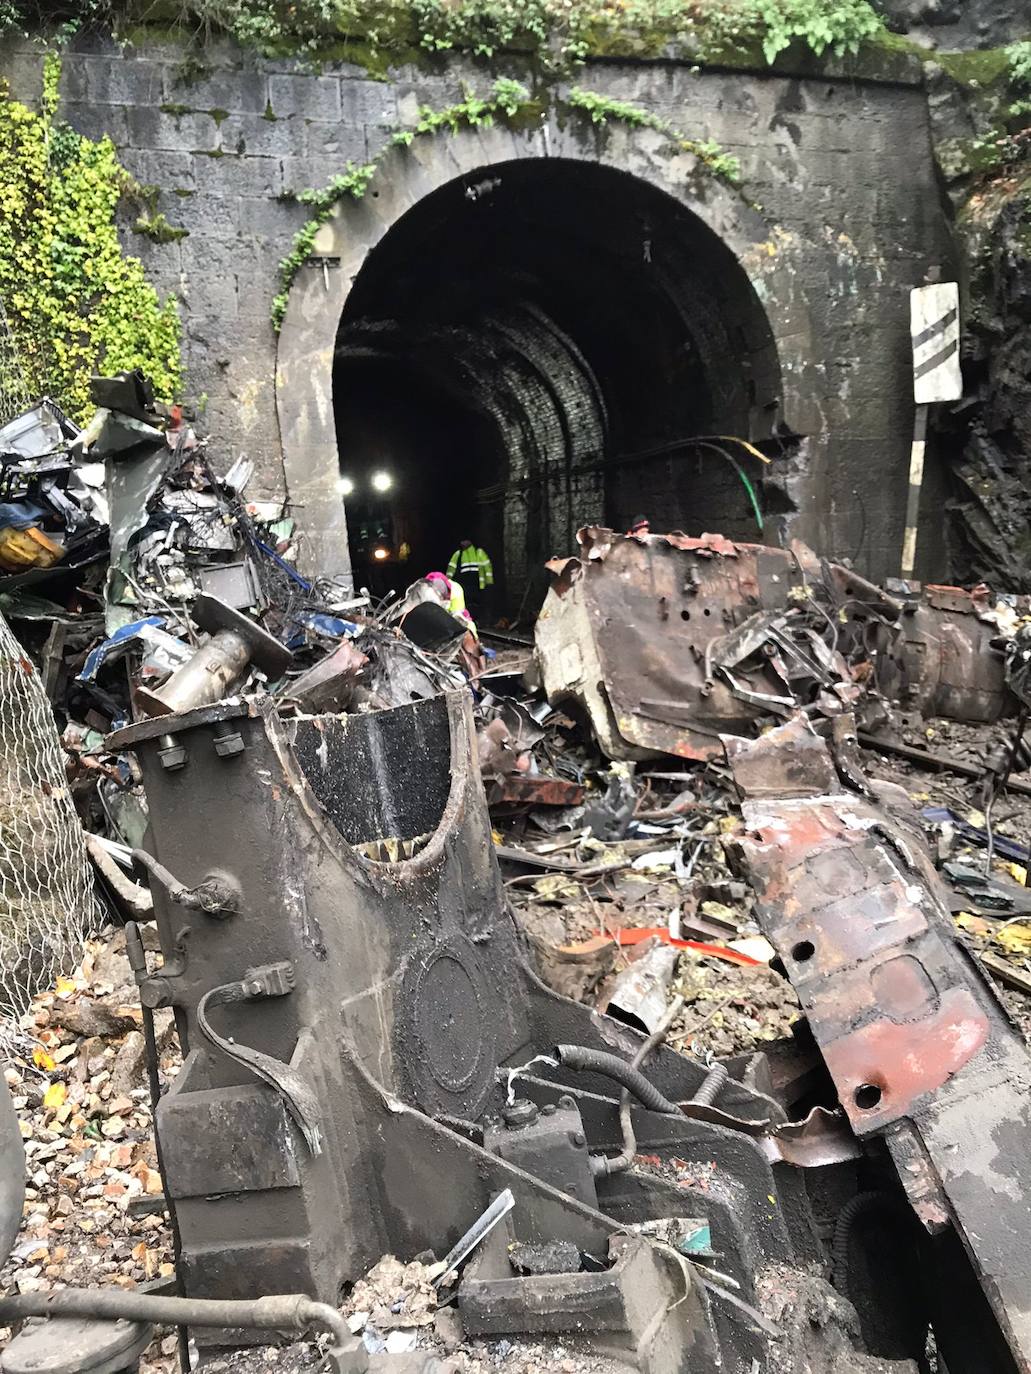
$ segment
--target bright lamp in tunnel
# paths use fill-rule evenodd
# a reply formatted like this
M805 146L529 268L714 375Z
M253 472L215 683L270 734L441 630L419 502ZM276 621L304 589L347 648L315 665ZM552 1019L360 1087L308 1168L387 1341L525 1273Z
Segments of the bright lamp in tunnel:
M354 482L349 476L341 476L336 483L337 493L346 498L354 493Z
M382 561L388 558L389 552L384 546L377 546L373 551L373 558L378 561Z
M388 472L382 471L378 471L373 474L371 480L372 487L376 492L385 493L390 490L393 484L393 478Z

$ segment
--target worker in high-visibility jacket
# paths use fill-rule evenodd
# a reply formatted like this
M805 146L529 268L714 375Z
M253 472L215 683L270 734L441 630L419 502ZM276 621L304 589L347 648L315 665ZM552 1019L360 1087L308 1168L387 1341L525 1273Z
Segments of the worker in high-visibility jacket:
M447 569L447 576L460 584L465 592L466 604L474 616L483 616L488 610L494 580L492 563L487 553L468 539L462 539L450 560Z

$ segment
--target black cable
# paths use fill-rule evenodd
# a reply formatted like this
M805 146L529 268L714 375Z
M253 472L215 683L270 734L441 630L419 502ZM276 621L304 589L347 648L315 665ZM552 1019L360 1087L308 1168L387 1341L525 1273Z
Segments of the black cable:
M648 1109L666 1115L681 1115L680 1107L668 1099L641 1073L625 1060L614 1054L581 1046L559 1045L551 1052L561 1066L576 1072L592 1072L612 1079L622 1085Z

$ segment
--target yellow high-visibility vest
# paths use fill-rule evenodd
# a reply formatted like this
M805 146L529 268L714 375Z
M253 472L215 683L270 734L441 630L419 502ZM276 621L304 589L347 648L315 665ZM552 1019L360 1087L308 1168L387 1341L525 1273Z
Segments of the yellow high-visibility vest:
M452 556L447 567L447 576L452 579L475 572L477 576L480 590L493 585L494 578L491 560L484 550L475 546L464 549L458 548Z

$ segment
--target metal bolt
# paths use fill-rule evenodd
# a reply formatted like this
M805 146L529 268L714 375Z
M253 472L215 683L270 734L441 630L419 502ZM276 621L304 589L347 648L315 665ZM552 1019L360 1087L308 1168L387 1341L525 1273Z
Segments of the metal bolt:
M573 1145L578 1148L582 1148L586 1143L586 1139L582 1132L572 1132L570 1135L570 1139Z
M507 1126L511 1129L517 1128L533 1124L538 1119L538 1109L536 1104L527 1099L517 1099L516 1101L505 1106L502 1110L502 1116Z
M567 1109L571 1109L576 1107L576 1103L573 1097L567 1094L563 1094L559 1099L558 1105L562 1108Z
M227 732L215 736L214 743L216 754L221 757L231 757L244 752L246 747L242 735L238 732Z
M166 734L160 737L158 755L163 768L169 771L174 771L184 767L187 760L187 753L185 747L181 744L170 734Z

